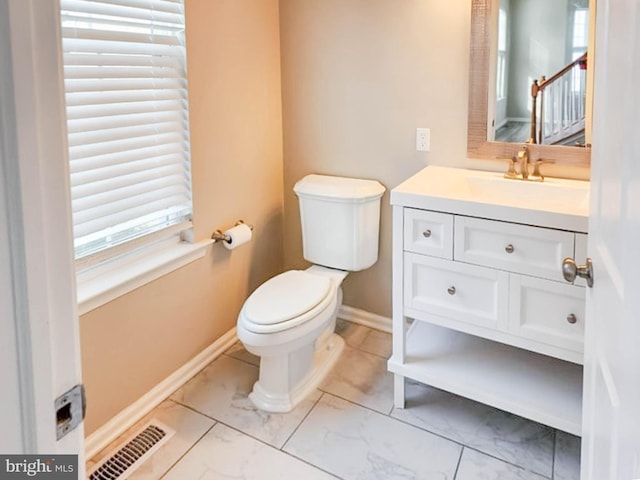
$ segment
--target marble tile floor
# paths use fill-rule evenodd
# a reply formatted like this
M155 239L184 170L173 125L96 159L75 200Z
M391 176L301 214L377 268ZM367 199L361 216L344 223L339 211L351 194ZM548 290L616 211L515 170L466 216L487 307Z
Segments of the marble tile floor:
M580 439L565 433L457 396L414 382L408 382L406 409L393 408L393 377L386 369L386 360L391 352L391 337L386 333L340 320L336 331L346 340L346 347L337 365L319 389L289 414L271 414L256 410L247 397L258 374L258 359L236 344L214 361L138 424L155 419L174 429L177 433L141 465L129 478L139 480L245 479L250 480L378 479L477 480L579 480ZM100 453L90 464L106 454Z

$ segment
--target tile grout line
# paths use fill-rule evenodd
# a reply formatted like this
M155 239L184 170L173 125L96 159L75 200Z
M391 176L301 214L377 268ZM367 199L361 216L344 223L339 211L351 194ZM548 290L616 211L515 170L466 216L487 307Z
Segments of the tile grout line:
M201 435L178 459L163 473L157 478L160 480L168 475L171 470L181 461L185 458L188 453L218 424L218 422L214 422L214 424Z
M331 396L347 402L367 410L378 414L384 416L388 417L393 420L400 420L390 416L390 414L386 414L368 406L360 404L352 400L343 397L335 393L326 390L322 390L322 388L318 388L323 394ZM408 425L412 425L406 422L402 422Z
M457 444L463 447L477 452L495 459L522 470L530 472L550 480L555 480L556 446L558 429L554 429L553 447L551 458L551 475L550 477L503 459L487 453L476 448L447 437L441 434L411 423L393 416L392 415L395 409L393 405L388 415L368 407L323 390L327 394L341 399L358 406L380 414L385 415L394 420L421 430L439 437ZM345 338L345 343L349 346L361 352L373 355L388 360L389 357L361 348L371 334L376 329L355 323L348 320L343 320L354 325L359 325L369 330L362 340L356 345L347 343ZM377 330L383 333L388 333L381 330Z
M444 440L457 445L461 447L461 451L467 446L460 443L416 426L400 420L363 405L358 404L358 403L335 394L326 391L322 391L322 395L316 402L312 408L300 424L296 427L296 431L324 396L328 396L336 398L350 404L364 409L370 412L390 419L391 420L396 421L410 427L438 437ZM294 455L289 452L282 450L285 453L290 455L294 458L296 458L317 468L321 468L304 460ZM293 434L292 434L282 448L285 446Z
M483 455L511 466L523 471L539 476L546 480L552 480L552 477L548 477L548 476L538 472L519 465L515 464L511 462L495 456L496 455L489 454L478 449L467 445L463 444L464 448L469 449L467 450L472 450Z
M284 448L284 444L280 448L269 443L248 433L244 432L238 428L228 424L222 421L217 421L217 423L226 427L246 437L250 438L263 445L278 452L280 452L292 458L297 460L325 473L341 480L341 478L330 472L325 470L322 468L292 454L281 449Z
M169 398L169 400L209 419L213 420L215 423L207 432L211 430L215 425L220 424L260 443L266 446L282 453L292 458L302 462L335 478L342 480L341 478L330 472L322 468L292 454L283 449L287 443L299 428L319 402L325 393L323 390L318 389L320 395L292 432L283 443L282 446L278 447L228 424L223 421L198 410L196 408L176 400ZM223 351L223 355L251 366L258 368L253 364L242 359L232 356ZM176 462L162 475L164 476L175 466ZM195 446L196 442L189 450ZM183 455L180 459L184 457Z
M221 354L229 358L231 358L235 360L237 360L246 364L254 367L259 368L259 365L255 365L255 364L245 359L236 357L230 354L226 353L226 351ZM214 361L210 362L213 363L213 362Z
M316 407L324 396L330 396L341 400L379 415L384 416L410 427L438 437L461 447L461 451L456 468L453 480L455 480L461 461L463 450L467 449L475 451L481 454L514 467L520 470L527 471L539 475L544 478L552 479L541 474L492 455L465 444L418 426L412 424L405 421L380 412L334 394L320 390L321 394L294 430L280 447L275 446L265 441L202 412L188 405L172 399L169 400L215 422L186 452L159 477L159 480L165 477L187 454L190 451L194 448L197 443L218 424L220 424L242 435L250 438L268 447L281 452L316 469L320 470L336 478L342 478L314 464L287 451L283 450L287 443Z
M402 419L392 416L395 409L393 405L387 414L356 402L318 388L321 394L292 432L283 443L281 447L277 447L242 431L177 400L169 399L173 402L214 421L214 425L196 442L192 446L189 450L164 473L161 478L165 476L215 425L219 423L266 446L279 451L318 470L322 471L335 478L341 478L317 466L284 450L287 444L303 424L325 395L331 396L379 415L385 416L392 420L413 428L430 434L462 447L454 475L454 480L458 473L464 449L469 449L524 471L528 471L542 476L543 478L548 478L543 475L487 453L428 429L408 422ZM362 341L357 346L344 342L349 346L363 353L373 355L388 361L388 357L361 348L362 343L369 337L373 329L362 326L369 330ZM551 475L550 480L554 477L555 451L557 433L554 429L554 437L551 468ZM257 368L255 364L229 354L227 350L221 354L233 359Z
M193 412L203 416L217 423L222 423L220 420L212 416L198 410L196 408L189 405L176 400L170 399L168 400L170 400L177 404L182 406Z
M557 444L558 430L554 428L553 450L552 461L551 476L551 480L554 480L555 476L555 466L557 450Z
M388 413L384 413L341 396L327 391L319 387L318 390L323 393L314 404L294 430L279 449L285 453L290 454L283 449L291 438L301 426L320 401L322 397L326 395L334 397L374 413L387 417L392 420L435 436L455 444L462 447L461 453L458 464L459 466L462 456L462 452L466 448L477 452L516 468L546 477L546 476L539 473L490 454L471 446L420 426L410 423L405 420L392 416L395 407L393 405ZM372 355L388 360L386 356L371 352L361 348L362 345L371 334L374 329L370 327L362 326L368 330L362 341L356 345L348 343L345 338L345 344L350 347L363 353ZM555 430L554 433L554 450L552 451L551 474L549 480L553 480L553 467L555 456ZM222 352L227 356L251 365L255 365L242 359L237 358ZM292 455L295 459L304 460ZM319 467L308 463L317 468ZM263 442L267 445L271 445L267 443Z
M343 339L345 341L345 345L360 351L366 353L388 360L391 354L385 354L385 355L360 348L375 329L357 324L353 325L358 325L369 330L365 336L362 341L361 341L356 345L349 343L346 338L345 338L340 335ZM380 330L376 330L386 334L388 333ZM387 334L390 336L392 334Z
M391 419L425 432L454 443L460 446L464 447L468 447L468 445L456 440L447 437L440 433L432 431L424 427L417 425L411 423L405 420L392 416L391 414L395 408L395 406L391 413L387 416Z
M476 448L463 444L462 445L462 449L459 460L453 480L458 480L456 479L460 465L461 465L462 455L465 449L469 450L474 451L480 454L493 459L522 471L534 474L542 479L547 480L553 480L553 476L549 477L540 473L526 468L515 464L487 453L479 450Z
M467 447L473 449L465 444L447 437L441 434L431 431L427 429L410 423L399 418L393 417L389 414L385 414L378 411L367 406L362 405L349 399L344 398L340 396L330 392L323 391L324 395L328 395L364 409L376 414L389 418L391 420L396 421L405 425L437 437L447 441L455 444L461 447ZM485 453L478 450L479 453Z
M284 448L288 442L298 430L311 413L316 407L325 394L326 393L318 388L317 390L321 393L318 398L311 407L291 433L285 440L279 450L284 452Z
M426 428L410 423L405 420L388 415L390 418L404 424L415 428L438 437L456 444L462 447L476 452L522 470L536 474L546 479L550 480L554 477L548 477L543 474L514 463L481 450L477 448L445 436L437 432L434 432ZM553 453L552 455L552 469L553 467ZM356 405L359 405L355 402L350 402ZM362 408L368 408L367 406ZM553 474L553 469L551 473Z
M467 446L463 446L461 449L457 464L454 472L453 479L451 480L456 480L459 470L460 467L463 454L466 447Z

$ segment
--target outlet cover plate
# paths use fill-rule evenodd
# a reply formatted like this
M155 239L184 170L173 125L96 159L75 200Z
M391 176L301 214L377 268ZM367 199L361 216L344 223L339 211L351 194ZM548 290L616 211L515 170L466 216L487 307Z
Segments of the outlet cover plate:
M425 152L430 150L430 128L416 128L416 150L419 151L425 151Z

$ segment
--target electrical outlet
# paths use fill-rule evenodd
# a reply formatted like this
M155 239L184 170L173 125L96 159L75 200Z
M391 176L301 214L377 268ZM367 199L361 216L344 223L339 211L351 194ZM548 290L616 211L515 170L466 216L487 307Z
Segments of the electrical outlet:
M416 151L430 151L430 128L416 128Z

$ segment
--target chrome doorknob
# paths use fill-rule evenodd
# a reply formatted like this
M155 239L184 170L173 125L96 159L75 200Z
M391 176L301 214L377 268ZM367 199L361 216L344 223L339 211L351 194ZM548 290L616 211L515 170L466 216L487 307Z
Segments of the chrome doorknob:
M593 267L591 259L587 258L585 265L577 265L574 259L570 258L564 258L562 265L562 271L564 279L568 282L574 283L576 277L580 277L586 280L588 287L593 287Z

